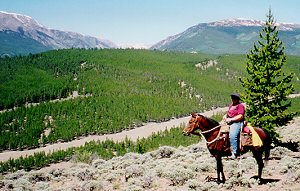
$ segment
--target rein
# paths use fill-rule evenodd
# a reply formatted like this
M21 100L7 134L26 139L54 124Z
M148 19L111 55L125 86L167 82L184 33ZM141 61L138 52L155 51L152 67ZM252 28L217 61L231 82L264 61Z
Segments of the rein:
M204 134L212 131L216 129L221 127L221 125L219 125L211 129L205 131L201 131L202 134Z
M215 138L211 141L207 141L203 134L209 133L210 132L221 127L221 125L217 125L217 126L211 129L205 131L201 131L200 129L200 133L203 138L208 145L213 143L218 140L219 140L221 132L221 130L219 130L218 135L215 137L217 138Z

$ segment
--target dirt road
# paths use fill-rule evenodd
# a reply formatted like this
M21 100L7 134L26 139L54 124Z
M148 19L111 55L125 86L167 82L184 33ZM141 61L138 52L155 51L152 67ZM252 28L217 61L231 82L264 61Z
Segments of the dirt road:
M65 150L72 147L76 147L83 146L86 142L95 141L104 141L108 139L118 142L125 140L126 136L129 139L134 141L140 138L151 136L153 132L154 133L179 126L183 124L187 123L191 116L179 118L177 119L173 119L169 121L160 123L148 123L140 127L130 130L126 130L119 133L114 134L98 135L92 135L68 142L51 144L44 147L34 149L30 150L18 151L5 151L0 154L0 160L1 162L9 160L10 158L15 159L23 156L23 157L27 156L32 155L37 152L41 152L50 153L54 151L61 150ZM214 114L221 112L226 112L227 107L223 108L218 108L208 111L204 112L203 115L210 117Z
M114 134L100 135L92 135L68 142L51 144L44 147L34 149L30 150L18 151L5 151L0 154L0 162L6 161L10 159L10 158L15 159L21 157L32 155L37 152L41 152L50 153L54 151L61 150L65 150L72 147L76 147L83 146L86 142L95 141L103 141L109 139L118 142L125 140L126 136L129 139L134 141L140 138L151 136L153 132L154 133L179 126L188 122L190 116L181 118L175 119L165 122L159 123L148 123L138 128L130 130L126 130L119 133ZM227 107L224 108L218 108L208 111L207 111L202 114L209 117L215 114L221 112L227 112ZM300 94L292 94L288 97L293 98L300 97ZM76 95L72 97L77 97Z

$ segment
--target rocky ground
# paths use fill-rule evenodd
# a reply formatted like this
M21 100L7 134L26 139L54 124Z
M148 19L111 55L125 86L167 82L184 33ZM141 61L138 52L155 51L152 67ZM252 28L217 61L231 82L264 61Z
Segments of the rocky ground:
M294 152L284 147L276 147L271 150L271 157L267 165L263 171L263 183L258 185L258 181L252 177L257 175L257 166L255 160L250 153L245 154L243 159L232 160L225 157L223 158L224 170L227 181L223 184L218 184L213 181L207 181L207 176L216 177L216 166L215 159L211 157L203 141L197 144L186 147L173 148L173 147L164 146L154 151L143 154L129 153L122 157L116 157L107 161L95 158L89 163L76 162L79 156L75 156L70 162L64 162L46 167L42 169L28 172L20 171L4 175L0 175L0 190L125 190L159 190L163 191L188 190L269 190L275 191L292 190L300 190L300 151ZM300 141L300 118L296 118L291 124L278 130L282 136L283 141Z

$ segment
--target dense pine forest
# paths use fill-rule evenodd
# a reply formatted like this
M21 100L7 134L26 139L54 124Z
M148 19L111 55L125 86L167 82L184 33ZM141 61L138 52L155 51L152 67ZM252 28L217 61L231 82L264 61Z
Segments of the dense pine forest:
M60 141L68 141L90 134L102 134L119 132L125 129L130 129L150 121L164 121L174 117L186 115L193 111L198 112L221 106L227 105L230 101L228 95L232 92L242 88L237 78L246 75L245 68L245 55L215 55L182 53L127 49L99 50L67 49L69 50L56 50L34 55L0 59L0 107L2 111L0 115L0 149L7 150L31 148ZM288 63L285 68L286 72L295 72L294 84L297 92L300 92L300 86L299 82L300 72L300 57L288 57ZM300 99L294 99L294 105L291 109L296 110ZM57 98L62 100L54 102ZM65 99L73 96L73 99Z

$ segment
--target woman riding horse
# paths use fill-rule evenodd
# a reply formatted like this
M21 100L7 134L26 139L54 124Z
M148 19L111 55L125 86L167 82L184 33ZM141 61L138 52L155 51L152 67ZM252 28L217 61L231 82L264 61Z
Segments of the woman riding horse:
M221 131L221 125L217 122L211 119L199 114L192 113L192 117L186 127L184 128L183 133L185 135L195 134L203 137L211 154L216 158L217 166L217 181L224 183L225 181L225 176L223 171L222 156L230 156L231 154L230 148L229 137L225 134L223 135ZM265 153L265 160L268 160L269 155L271 146L271 139L269 135L264 129L258 128L253 127L259 136L263 143L262 146L256 147L258 146L249 146L243 150L245 152L251 150L255 159L256 159L258 166L258 178L260 182L261 180L262 170L264 165L262 157L264 151Z
M239 138L241 129L243 125L245 112L245 108L243 104L241 103L240 102L240 96L238 93L234 93L230 95L232 100L232 104L229 107L228 111L226 115L224 115L223 119L229 126L230 124L229 133L230 142L232 149L232 157L233 159L237 157L240 153L239 148Z

